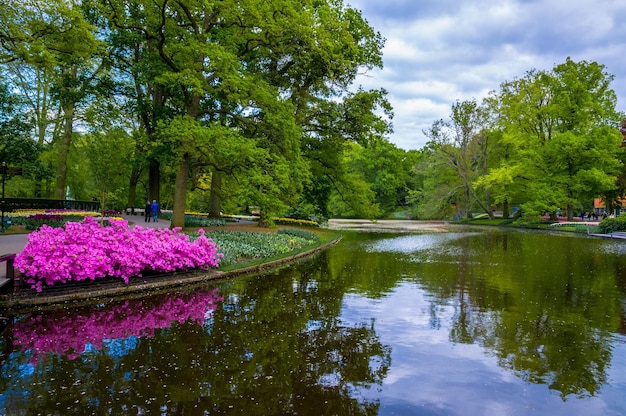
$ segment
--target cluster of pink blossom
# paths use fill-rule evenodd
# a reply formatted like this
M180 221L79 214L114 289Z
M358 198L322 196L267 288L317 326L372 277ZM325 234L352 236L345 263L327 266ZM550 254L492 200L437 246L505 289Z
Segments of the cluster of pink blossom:
M130 277L139 276L145 271L166 272L199 268L217 267L222 254L217 252L216 244L204 235L200 229L200 237L193 241L179 229L148 229L138 226L129 228L126 220L111 220L111 226L103 226L91 217L85 217L84 222L67 222L63 228L53 228L45 225L38 231L31 233L27 244L22 252L16 256L15 265L27 278L26 282L34 289L41 292L43 284L50 285L74 281L93 280L105 277L115 277L123 279L126 284Z
M98 309L86 309L69 314L64 310L31 314L15 322L13 329L13 337L15 344L25 351L30 351L33 355L33 361L37 361L46 354L50 353L66 356L70 359L78 358L85 350L88 345L95 350L101 350L106 340L123 339L133 336L140 337L153 337L156 329L170 328L173 322L185 323L189 321L202 326L212 315L223 298L216 288L208 291L199 291L171 296L161 296L154 305L146 300L127 300L122 303L105 305Z

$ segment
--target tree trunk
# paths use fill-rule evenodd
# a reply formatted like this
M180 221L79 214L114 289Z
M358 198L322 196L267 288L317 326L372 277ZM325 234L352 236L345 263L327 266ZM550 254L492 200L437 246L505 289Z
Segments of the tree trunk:
M141 173L141 169L137 167L133 167L129 180L129 189L128 198L127 202L126 207L132 208L135 206L136 196L136 189ZM143 206L143 202L142 204L139 206Z
M491 198L491 193L488 189L485 192L485 205L489 219L494 219L495 215L494 211L492 207Z
M221 173L215 169L212 171L211 188L209 208L209 218L220 218L221 214L221 198L222 178Z
M184 227L184 218L186 206L186 190L191 162L191 156L189 153L185 153L179 163L176 174L174 196L173 213L170 228Z
M269 228L271 224L269 219L264 213L263 209L261 207L261 210L259 220L257 226L263 228Z
M149 176L148 183L148 199L152 200L156 200L160 202L160 162L155 159L151 159L150 162L148 176Z
M44 146L46 138L46 131L51 122L49 118L48 119L50 109L48 107L49 89L50 91L49 83L44 70L39 70L44 72L44 78L43 82L38 75L38 84L37 88L41 93L40 100L41 98L41 103L35 114L37 130L37 142L40 147Z
M100 199L101 205L100 209L102 214L106 209L106 205L108 202L107 194L108 194L107 190L105 189L104 189L100 191Z
M509 205L508 200L506 200L503 202L502 209L502 215L504 219L508 219L509 217Z
M63 134L59 145L58 156L58 162L56 176L56 181L54 195L54 199L65 199L66 191L67 169L67 161L71 145L73 133L73 126L75 106L73 102L68 102L63 108L64 117Z
M568 204L567 207L567 219L568 221L572 221L573 219L573 206L572 204Z
M466 216L467 220L472 218L471 205L470 191L469 184L465 181L464 188L464 194L465 202Z
M137 99L139 106L139 121L146 134L149 143L157 142L156 133L157 116L163 107L164 99L163 91L150 80L145 83L138 73L133 73L134 82ZM153 157L147 154L148 170L148 178L147 193L143 199L153 200L157 200L162 208L160 193L160 162ZM145 43L139 42L134 45L134 60L141 63L145 47L149 51L154 51L154 45L150 39ZM137 145L137 152L147 152L146 146Z
M469 195L471 195L472 199L477 203L484 212L488 214L489 219L493 219L494 218L494 214L492 209L490 205L483 203L478 196L471 187L466 188L466 189ZM471 213L468 213L468 218L471 218Z
M191 165L192 157L187 149L180 160L176 175L175 184L173 210L171 228L180 227L184 227L184 221L186 206L186 200L187 186ZM200 96L192 92L186 99L186 111L188 116L194 120L198 119L200 100ZM186 148L184 143L181 148Z

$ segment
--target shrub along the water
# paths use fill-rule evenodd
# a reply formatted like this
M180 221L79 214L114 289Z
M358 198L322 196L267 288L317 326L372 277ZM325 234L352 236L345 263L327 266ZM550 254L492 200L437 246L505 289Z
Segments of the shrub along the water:
M622 214L617 217L608 217L604 219L599 223L599 227L600 233L607 234L614 232L626 231L626 214Z
M275 232L212 231L209 239L201 228L198 232L184 234L178 229L157 229L138 227L130 229L126 220L113 218L99 223L96 219L86 216L82 222L62 222L56 229L45 224L38 230L30 234L28 244L16 258L15 265L27 278L26 282L39 292L46 285L76 281L91 280L107 277L118 277L128 283L129 278L151 272L164 272L231 265L268 259L305 249L320 243L320 236L310 231L294 228L284 228Z

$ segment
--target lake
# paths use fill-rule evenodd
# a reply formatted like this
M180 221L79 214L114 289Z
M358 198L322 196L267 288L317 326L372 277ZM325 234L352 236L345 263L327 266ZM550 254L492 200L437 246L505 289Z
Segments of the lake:
M62 309L36 311L12 317L0 340L1 359L0 414L119 415L123 414L200 415L242 414L251 415L626 415L626 242L571 234L465 227L452 232L413 233L347 232L340 244L303 261L266 273L186 288L168 293Z

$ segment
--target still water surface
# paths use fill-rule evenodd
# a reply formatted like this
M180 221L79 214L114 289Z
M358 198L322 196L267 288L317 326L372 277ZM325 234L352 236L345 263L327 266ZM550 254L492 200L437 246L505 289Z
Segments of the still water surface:
M492 229L468 229L463 232L438 234L347 234L339 245L303 262L263 275L250 276L158 296L14 316L1 341L0 414L119 415L125 414L370 415L625 415L626 407L626 242L578 236Z

